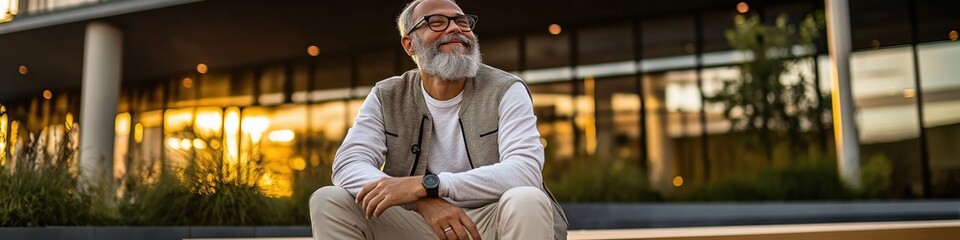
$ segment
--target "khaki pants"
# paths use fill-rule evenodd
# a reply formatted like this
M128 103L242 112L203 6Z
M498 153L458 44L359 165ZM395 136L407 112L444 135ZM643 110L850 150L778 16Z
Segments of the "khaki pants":
M434 239L438 238L419 213L396 206L389 208L378 218L365 219L363 211L350 193L341 187L328 186L319 189L310 198L310 210L313 235L314 239ZM553 218L551 201L542 190L532 187L516 187L505 192L499 201L482 207L464 210L467 216L474 220L483 240L504 239L554 239Z

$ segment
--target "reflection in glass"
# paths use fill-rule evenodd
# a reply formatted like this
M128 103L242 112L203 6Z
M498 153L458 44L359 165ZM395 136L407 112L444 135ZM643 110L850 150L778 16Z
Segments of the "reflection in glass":
M919 196L922 192L921 164L919 156L919 127L917 119L917 106L913 95L914 87L914 68L911 48L907 47L895 48L851 53L851 78L857 113L857 130L860 136L860 153L862 165L867 165L872 161L885 162L892 167L890 187L885 192L894 197L902 197Z
M636 90L636 79L632 76L598 79L595 83L596 89L595 103L596 107L596 145L595 158L599 160L609 160L621 164L625 167L643 168L647 164L641 162L641 155L646 153L640 152L640 100Z
M956 143L960 142L960 72L955 64L960 61L960 46L953 42L942 42L918 46L918 52L923 100L924 125L926 132L926 140L930 166L932 187L932 195L939 197L960 197L960 192L957 187L960 183L960 152L960 148L956 148Z
M691 70L656 73L651 73L644 76L643 81L645 91L643 95L646 103L648 155L649 170L651 187L669 193L674 187L671 180L677 176L685 176L687 182L694 182L698 173L698 167L701 157L701 144L700 137L701 127L699 119L700 95L696 82L696 71Z

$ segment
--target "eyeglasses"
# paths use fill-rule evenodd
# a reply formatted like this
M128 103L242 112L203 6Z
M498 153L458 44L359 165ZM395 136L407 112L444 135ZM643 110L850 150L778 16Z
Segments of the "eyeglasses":
M415 24L413 28L407 32L409 36L412 32L420 27L422 23L426 22L430 29L435 32L441 32L446 30L449 26L450 21L453 21L462 32L470 32L475 26L479 16L467 14L450 17L440 14L434 14L432 15L425 16L422 20Z

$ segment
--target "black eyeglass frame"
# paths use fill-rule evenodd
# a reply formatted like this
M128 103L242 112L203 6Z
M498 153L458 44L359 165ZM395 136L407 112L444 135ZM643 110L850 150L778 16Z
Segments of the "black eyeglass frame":
M421 26L424 22L428 22L428 19L435 16L442 16L447 18L446 24L443 29L435 30L431 27L427 27L432 31L437 32L441 32L446 30L450 26L450 22L454 21L458 18L462 17L466 17L472 19L472 24L470 25L468 30L460 30L464 32L469 32L474 29L479 18L478 16L470 14L466 14L453 16L448 16L441 14L432 14L430 15L424 16L421 20L416 23L406 34L408 36Z

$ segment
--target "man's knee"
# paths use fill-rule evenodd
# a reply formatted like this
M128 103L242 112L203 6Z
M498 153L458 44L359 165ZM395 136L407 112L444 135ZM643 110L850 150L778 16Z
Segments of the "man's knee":
M536 187L525 186L519 187L511 188L502 195L500 201L501 206L507 205L519 208L519 209L534 208L540 209L550 204L550 201L544 191Z
M311 209L322 209L340 205L354 203L354 199L352 195L345 189L341 187L333 186L324 186L314 192L311 196L309 201L309 205Z

